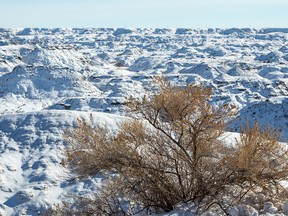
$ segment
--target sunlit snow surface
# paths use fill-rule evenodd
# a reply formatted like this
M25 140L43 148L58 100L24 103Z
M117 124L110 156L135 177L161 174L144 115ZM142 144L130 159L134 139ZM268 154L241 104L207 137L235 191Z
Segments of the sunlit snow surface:
M70 173L61 164L65 147L62 137L65 129L75 125L77 117L87 117L93 112L95 124L101 124L116 130L126 111L122 105L128 96L141 97L152 87L151 80L154 75L163 75L173 83L180 85L187 83L202 83L214 89L212 104L215 106L230 102L239 108L239 116L229 124L229 131L235 131L247 116L252 124L256 119L264 126L269 124L282 131L284 142L288 137L288 29L207 29L203 30L183 29L0 29L0 215L36 215L41 214L50 206L60 202L60 197L73 193L84 194L101 186L101 177L82 182L70 181ZM188 208L180 207L173 215L181 215Z

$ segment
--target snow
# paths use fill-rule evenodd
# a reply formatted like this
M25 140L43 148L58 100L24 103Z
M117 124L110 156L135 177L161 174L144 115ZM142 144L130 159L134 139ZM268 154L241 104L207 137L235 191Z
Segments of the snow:
M17 115L7 115L2 117L0 121L1 141L1 160L0 165L1 169L0 182L0 188L1 192L0 201L0 210L16 215L25 210L27 214L38 215L32 211L39 212L43 212L49 205L59 203L61 194L67 191L72 190L69 184L69 179L70 173L61 164L64 157L63 152L65 145L62 138L66 129L75 125L77 117L84 117L89 118L89 113L72 111L44 111L40 112L34 112ZM93 112L92 114L97 124L116 130L122 118L111 114L106 114Z
M0 200L0 215L40 215L49 207L58 204L63 196L74 193L84 194L96 190L101 184L101 177L75 182L70 181L72 175L62 164L66 144L62 141L65 130L76 125L76 119L82 116L88 118L91 112L94 117L95 123L117 130L118 125L124 118L126 111L123 105L129 96L141 97L150 89L153 76L162 75L175 84L182 85L193 82L202 83L213 88L212 104L216 106L227 103L234 103L239 110L239 115L229 123L229 131L222 138L228 143L236 141L239 126L248 117L252 123L257 119L262 128L271 123L271 127L281 129L284 142L288 137L288 47L288 29L279 29L275 28L265 29L236 28L228 29L127 29L123 28L113 29L73 29L65 28L43 29L24 28L26 29L0 29ZM266 203L263 207L263 212L258 212L250 206L244 206L231 209L230 215L280 215L273 205ZM179 208L168 215L191 215L195 211L194 207L179 204ZM282 208L285 215L288 211L287 202L283 201Z

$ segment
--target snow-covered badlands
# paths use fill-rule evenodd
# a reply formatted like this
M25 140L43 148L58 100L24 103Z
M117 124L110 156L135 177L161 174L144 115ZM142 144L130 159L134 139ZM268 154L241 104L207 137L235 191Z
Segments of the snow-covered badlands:
M130 96L141 97L150 89L153 76L158 75L165 76L170 81L179 85L187 83L202 83L213 88L213 105L232 103L239 108L239 116L229 124L229 131L235 131L247 116L251 122L257 119L261 125L269 124L283 132L283 142L288 138L288 29L208 29L202 30L182 29L32 29L0 29L0 215L41 215L47 208L60 202L62 196L75 193L84 194L97 189L101 183L101 178L97 177L84 181L70 181L71 174L61 163L64 157L65 143L62 142L65 129L75 125L78 116L88 116L92 113L97 124L107 125L114 130L125 115L124 102ZM266 214L283 215L274 210L267 209ZM175 214L183 215L180 208ZM250 214L257 215L258 211Z

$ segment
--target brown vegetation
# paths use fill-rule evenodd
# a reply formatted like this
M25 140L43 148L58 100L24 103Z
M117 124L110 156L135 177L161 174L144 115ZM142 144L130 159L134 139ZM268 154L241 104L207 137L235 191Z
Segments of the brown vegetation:
M223 134L227 120L235 115L234 106L224 105L214 109L209 103L212 93L210 88L190 84L183 88L171 84L159 79L158 83L159 91L151 96L147 96L140 100L130 100L129 109L135 114L132 120L124 122L116 135L112 135L107 129L93 126L92 116L90 122L83 119L79 119L77 128L68 131L65 138L71 147L67 152L67 163L79 176L84 177L101 172L116 172L117 176L108 181L101 194L95 200L83 201L93 206L96 214L113 214L118 211L118 215L133 214L137 211L144 210L148 212L167 212L173 210L177 204L191 202L197 204L202 210L216 204L220 206L226 213L229 206L234 205L242 201L247 194L266 191L267 200L273 200L283 189L280 182L288 178L288 162L287 151L282 148L276 132L269 129L265 131L259 129L257 122L253 128L246 127L237 143L236 148L231 145L222 143L218 138ZM127 211L122 205L125 200L126 206L130 206Z

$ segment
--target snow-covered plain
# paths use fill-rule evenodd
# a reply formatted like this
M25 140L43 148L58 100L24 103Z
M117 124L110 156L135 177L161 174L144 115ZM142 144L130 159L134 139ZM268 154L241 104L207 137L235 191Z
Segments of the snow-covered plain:
M102 179L98 177L84 181L71 181L71 174L61 163L64 157L65 144L62 139L66 129L75 125L77 117L93 115L96 124L102 124L115 130L125 115L123 104L128 96L141 97L151 88L152 76L162 75L172 82L181 85L193 82L211 86L214 90L212 103L216 106L225 103L232 103L239 108L239 116L229 124L230 131L237 131L239 124L243 123L246 117L252 122L257 119L261 125L269 124L282 131L284 142L288 137L288 29L207 29L203 30L183 29L33 29L26 29L0 29L0 215L41 215L47 208L60 202L61 196L74 193L84 194L97 189L101 184ZM190 207L180 207L170 215L181 215ZM265 212L277 215L277 211L272 208ZM240 215L240 209L235 209L234 215ZM249 214L254 215L259 214L252 209ZM288 215L288 207L284 204L284 210Z

